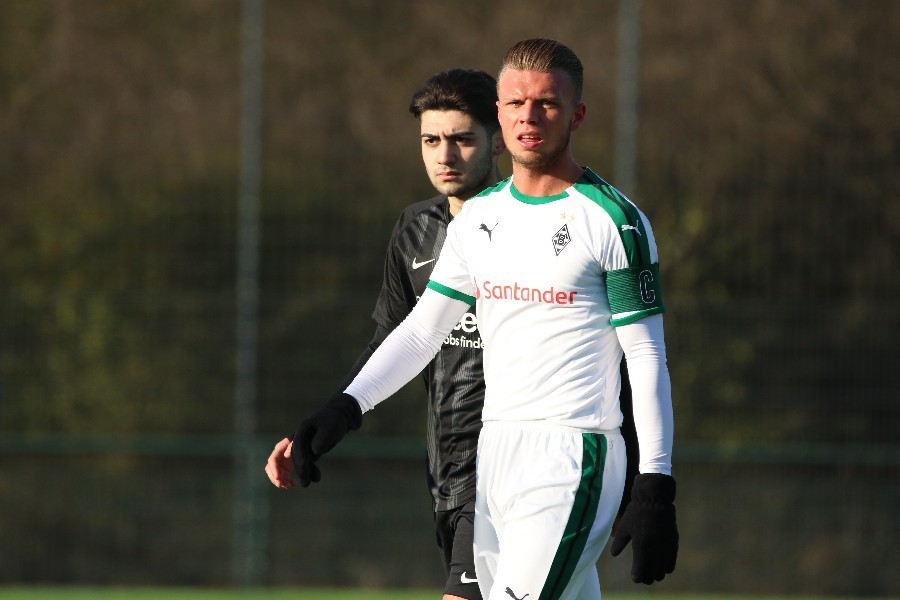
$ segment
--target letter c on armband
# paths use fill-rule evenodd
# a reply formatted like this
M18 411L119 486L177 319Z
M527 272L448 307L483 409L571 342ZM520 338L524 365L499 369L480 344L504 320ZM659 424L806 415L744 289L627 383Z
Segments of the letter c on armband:
M654 278L652 272L649 270L643 270L639 275L640 292L642 301L646 304L652 304L656 299L656 294L653 285Z

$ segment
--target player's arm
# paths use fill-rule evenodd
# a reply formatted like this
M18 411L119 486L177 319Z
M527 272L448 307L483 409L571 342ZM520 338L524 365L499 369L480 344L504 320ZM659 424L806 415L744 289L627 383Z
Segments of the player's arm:
M380 293L372 316L377 325L374 336L361 353L341 382L336 391L320 410L337 422L337 433L345 427L352 428L359 417L355 414L358 410L355 405L341 398L343 391L355 377L391 331L408 314L411 307L405 294L402 252L397 244L404 222L402 214L394 227L384 260L384 276ZM266 464L266 472L274 486L288 489L297 485L291 474L293 464L291 459L292 441L295 436L291 435L277 443ZM301 483L308 485L311 478L320 476L317 468L311 472L306 472L301 475ZM391 327L386 327L383 323L389 323Z
M640 474L653 473L671 474L672 443L674 430L670 379L667 364L662 315L657 314L615 329L624 352L630 379L635 428L637 433L640 452Z
M424 369L438 351L444 339L468 307L466 303L427 289L414 309L371 355L343 393L336 395L311 416L302 422L293 438L292 460L302 487L319 480L321 474L316 462L322 455L330 450L350 431L360 427L363 414L393 394Z
M291 455L293 435L278 441L269 457L266 466L265 470L272 484L280 488L289 489L294 488L297 482L292 476L293 465ZM338 387L338 391L334 394L330 400L339 400L343 390L349 385L383 341L390 334L387 329L378 324L373 338L364 349ZM352 412L354 407L350 406Z
M379 403L392 395L422 371L435 356L446 337L469 307L467 303L427 288L417 304L407 317L381 344L344 392L357 399L363 413L372 409Z
M649 584L661 580L674 569L677 556L678 538L674 507L675 481L671 476L672 439L674 430L670 380L667 366L662 314L655 314L617 328L616 332L625 354L631 383L634 420L639 445L640 461L640 473L634 479L631 499L616 530L612 546L613 557L619 555L630 541L633 546L632 581Z
M338 389L320 410L324 414L326 419L336 420L338 424L336 432L342 437L346 432L340 433L345 425L347 430L358 428L354 425L357 420L361 421L361 412L357 418L355 405L342 396L344 390L355 377L389 334L388 330L378 324L373 338L364 349L338 387ZM291 435L277 443L267 462L266 472L272 484L279 488L292 489L297 483L292 476L293 462L291 457L292 443L295 436ZM305 487L311 481L318 481L321 476L319 469L314 464L304 463L303 474L299 472L301 484ZM343 404L343 410L334 411L332 409Z

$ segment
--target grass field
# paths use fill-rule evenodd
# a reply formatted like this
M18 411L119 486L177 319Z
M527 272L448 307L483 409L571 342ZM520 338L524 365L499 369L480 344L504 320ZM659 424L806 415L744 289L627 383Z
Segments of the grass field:
M259 600L386 600L390 599L403 600L437 600L441 597L439 591L399 591L389 590L381 591L292 588L242 590L191 588L127 588L61 587L57 588L37 587L0 587L0 600Z
M440 590L370 590L348 589L279 588L269 588L245 590L194 588L142 588L108 587L0 587L0 600L251 600L435 600L440 600ZM670 595L655 593L637 594L604 594L604 600L855 600L850 598L839 597L785 596L696 595L684 594Z
M0 600L295 600L439 600L441 596L440 590L371 590L349 589L278 588L268 588L244 590L196 588L140 588L118 587L0 587ZM651 595L637 594L604 594L604 600L761 600L761 597L719 596L664 595L655 593ZM792 597L788 598L768 598L765 600L818 600L820 599Z
M0 600L299 600L439 600L441 593L437 590L389 590L375 591L352 589L270 588L245 590L190 588L139 588L115 587L0 587Z
M270 588L245 590L190 588L62 587L0 587L0 600L264 600L427 600L439 600L440 594L439 590L389 590L375 591L352 589Z

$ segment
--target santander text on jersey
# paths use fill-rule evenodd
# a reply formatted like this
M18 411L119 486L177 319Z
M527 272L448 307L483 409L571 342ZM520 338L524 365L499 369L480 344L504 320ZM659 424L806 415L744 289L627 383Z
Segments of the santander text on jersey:
M557 290L552 286L546 289L522 286L515 282L511 284L495 284L488 280L479 285L476 279L475 283L475 295L477 299L492 300L508 300L562 305L573 304L576 291L567 291Z

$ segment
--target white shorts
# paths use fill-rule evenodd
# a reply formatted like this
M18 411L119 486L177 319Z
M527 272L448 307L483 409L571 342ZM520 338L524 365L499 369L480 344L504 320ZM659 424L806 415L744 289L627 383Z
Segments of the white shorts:
M600 599L600 590L596 563L607 541L622 497L626 463L625 444L618 431L601 434L549 428L530 424L489 422L484 425L479 438L476 469L477 487L474 532L475 569L483 597L487 600L521 599L528 595L529 600L574 599Z

